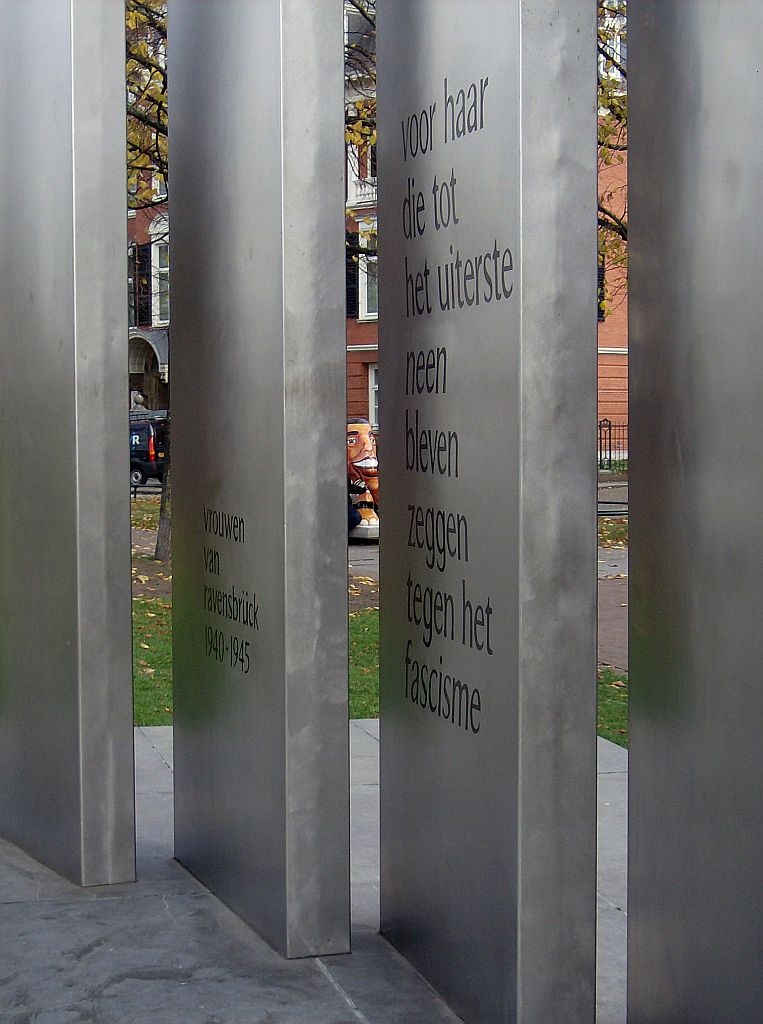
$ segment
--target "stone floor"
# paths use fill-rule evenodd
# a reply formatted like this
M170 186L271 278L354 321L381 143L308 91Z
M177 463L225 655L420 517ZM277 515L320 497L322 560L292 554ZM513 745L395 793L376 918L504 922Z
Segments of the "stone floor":
M136 884L81 890L0 840L0 1024L326 1024L444 1024L458 1020L428 986L378 934L378 722L352 722L353 954L285 962L172 858L172 745L170 728L136 729L136 765L139 880ZM599 1024L625 1024L625 857L627 752L599 739Z

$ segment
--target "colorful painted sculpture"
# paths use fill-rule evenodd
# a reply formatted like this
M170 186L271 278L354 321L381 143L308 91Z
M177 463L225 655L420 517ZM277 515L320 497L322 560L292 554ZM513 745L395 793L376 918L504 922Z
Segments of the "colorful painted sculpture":
M349 418L347 422L347 454L349 491L353 505L360 515L360 522L349 532L353 538L377 539L379 534L379 519L378 512L379 494L378 461L375 435L368 420L361 418Z

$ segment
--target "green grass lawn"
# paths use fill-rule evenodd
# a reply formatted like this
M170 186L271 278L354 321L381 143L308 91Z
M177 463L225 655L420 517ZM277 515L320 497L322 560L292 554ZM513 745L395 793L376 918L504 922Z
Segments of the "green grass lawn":
M133 660L134 720L136 725L172 725L172 604L169 598L140 597L133 599Z
M378 717L379 711L379 613L377 609L367 609L350 614L350 646L349 695L350 718L369 718Z
M172 608L170 598L141 597L133 599L133 644L134 712L136 725L167 725L172 723ZM350 654L349 705L351 718L370 718L379 716L378 646L379 632L379 614L377 609L368 609L350 614ZM627 748L628 738L628 697L627 674L603 667L598 674L598 735Z
M601 547L618 547L620 548L628 546L628 517L598 517L598 542Z
M627 674L605 666L598 671L597 729L598 735L624 747L628 747L628 678Z
M153 530L158 530L160 507L160 495L144 497L131 499L131 526L138 529Z

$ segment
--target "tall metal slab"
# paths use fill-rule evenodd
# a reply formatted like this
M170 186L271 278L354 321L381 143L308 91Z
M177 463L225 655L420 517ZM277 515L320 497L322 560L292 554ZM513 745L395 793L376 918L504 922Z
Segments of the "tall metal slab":
M291 957L346 951L349 939L349 819L347 672L343 139L343 26L341 5L325 0L173 0L170 11L172 287L172 433L175 691L175 812L177 857L283 954Z
M758 440L763 433L761 322L763 318L760 194L763 142L754 129L763 91L760 44L763 8L750 0L713 3L643 0L629 11L630 105L630 466L631 510L629 954L629 1024L758 1022L763 1004L763 891L759 882L763 823L760 665L763 658L763 557L758 542L763 454Z
M381 430L383 458L381 673L381 929L469 1022L591 1022L594 1012L595 799L595 466L592 443L595 420L595 5L579 0L551 4L488 0L467 5L454 0L388 0L379 5Z
M29 0L23 4L0 3L0 89L2 96L0 163L0 583L0 833L55 870L86 886L134 879L134 853L129 514L127 487L126 253L124 95L124 10L119 0Z

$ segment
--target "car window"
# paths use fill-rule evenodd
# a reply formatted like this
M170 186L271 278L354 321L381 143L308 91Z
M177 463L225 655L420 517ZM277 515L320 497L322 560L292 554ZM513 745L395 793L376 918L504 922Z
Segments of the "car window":
M142 426L133 425L130 429L130 445L131 449L146 447L147 443L147 426Z

